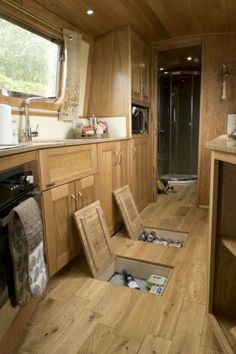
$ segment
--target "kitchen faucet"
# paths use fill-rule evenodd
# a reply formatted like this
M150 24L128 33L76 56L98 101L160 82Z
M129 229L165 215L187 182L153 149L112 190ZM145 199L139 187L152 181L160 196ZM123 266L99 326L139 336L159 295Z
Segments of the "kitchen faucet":
M39 101L40 102L48 101L49 102L55 102L57 98L58 97L48 97L40 96L36 96L34 97L30 97L25 100L25 107L24 105L25 111L25 126L24 135L26 139L26 141L32 141L32 137L36 137L38 136L38 132L36 128L36 131L31 131L30 121L29 112L29 107L30 103Z

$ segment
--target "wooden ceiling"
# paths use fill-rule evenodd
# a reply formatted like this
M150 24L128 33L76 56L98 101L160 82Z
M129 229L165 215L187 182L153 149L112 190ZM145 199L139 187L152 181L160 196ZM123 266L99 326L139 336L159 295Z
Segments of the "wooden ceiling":
M152 42L187 35L205 33L236 32L236 0L39 0L34 0L36 2L77 27L92 37L95 38L118 27L131 24L147 41ZM89 16L85 13L89 9L93 9L94 14Z

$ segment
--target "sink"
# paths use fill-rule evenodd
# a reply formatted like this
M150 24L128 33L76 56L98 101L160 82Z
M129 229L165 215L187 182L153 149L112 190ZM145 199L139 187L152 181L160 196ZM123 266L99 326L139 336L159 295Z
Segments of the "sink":
M22 147L26 145L23 144L0 144L0 150L11 149L21 148Z

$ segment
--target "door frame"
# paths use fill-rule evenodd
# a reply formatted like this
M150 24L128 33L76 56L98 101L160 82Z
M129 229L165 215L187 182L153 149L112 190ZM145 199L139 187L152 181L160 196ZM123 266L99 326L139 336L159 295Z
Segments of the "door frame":
M185 36L160 41L152 43L152 63L151 92L152 102L151 106L152 118L152 128L153 150L153 169L154 191L154 201L157 197L157 185L156 181L158 168L157 163L158 154L157 150L158 146L158 140L157 129L159 121L159 113L157 100L159 93L159 89L157 77L158 71L158 53L161 52L175 49L179 49L192 46L201 46L201 50L203 47L203 40L202 35L198 34L197 35ZM201 156L200 143L201 133L200 135L201 127L201 118L202 96L202 81L201 79L200 92L199 121L198 153L197 176L197 204L199 199L199 188L200 166L200 160ZM203 49L202 51L201 54L203 60ZM202 65L201 67L201 78L202 76Z

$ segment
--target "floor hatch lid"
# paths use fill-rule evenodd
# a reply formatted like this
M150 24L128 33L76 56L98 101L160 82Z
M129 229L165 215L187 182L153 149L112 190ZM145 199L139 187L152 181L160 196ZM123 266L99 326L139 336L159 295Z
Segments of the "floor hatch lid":
M125 186L113 192L113 193L119 208L126 228L129 236L132 239L137 239L137 238L142 232L144 228L144 225L143 225L136 205L128 185Z
M99 279L99 275L114 261L115 255L112 249L107 225L104 218L103 211L99 200L82 209L75 212L74 217L84 251L88 264L93 276Z

